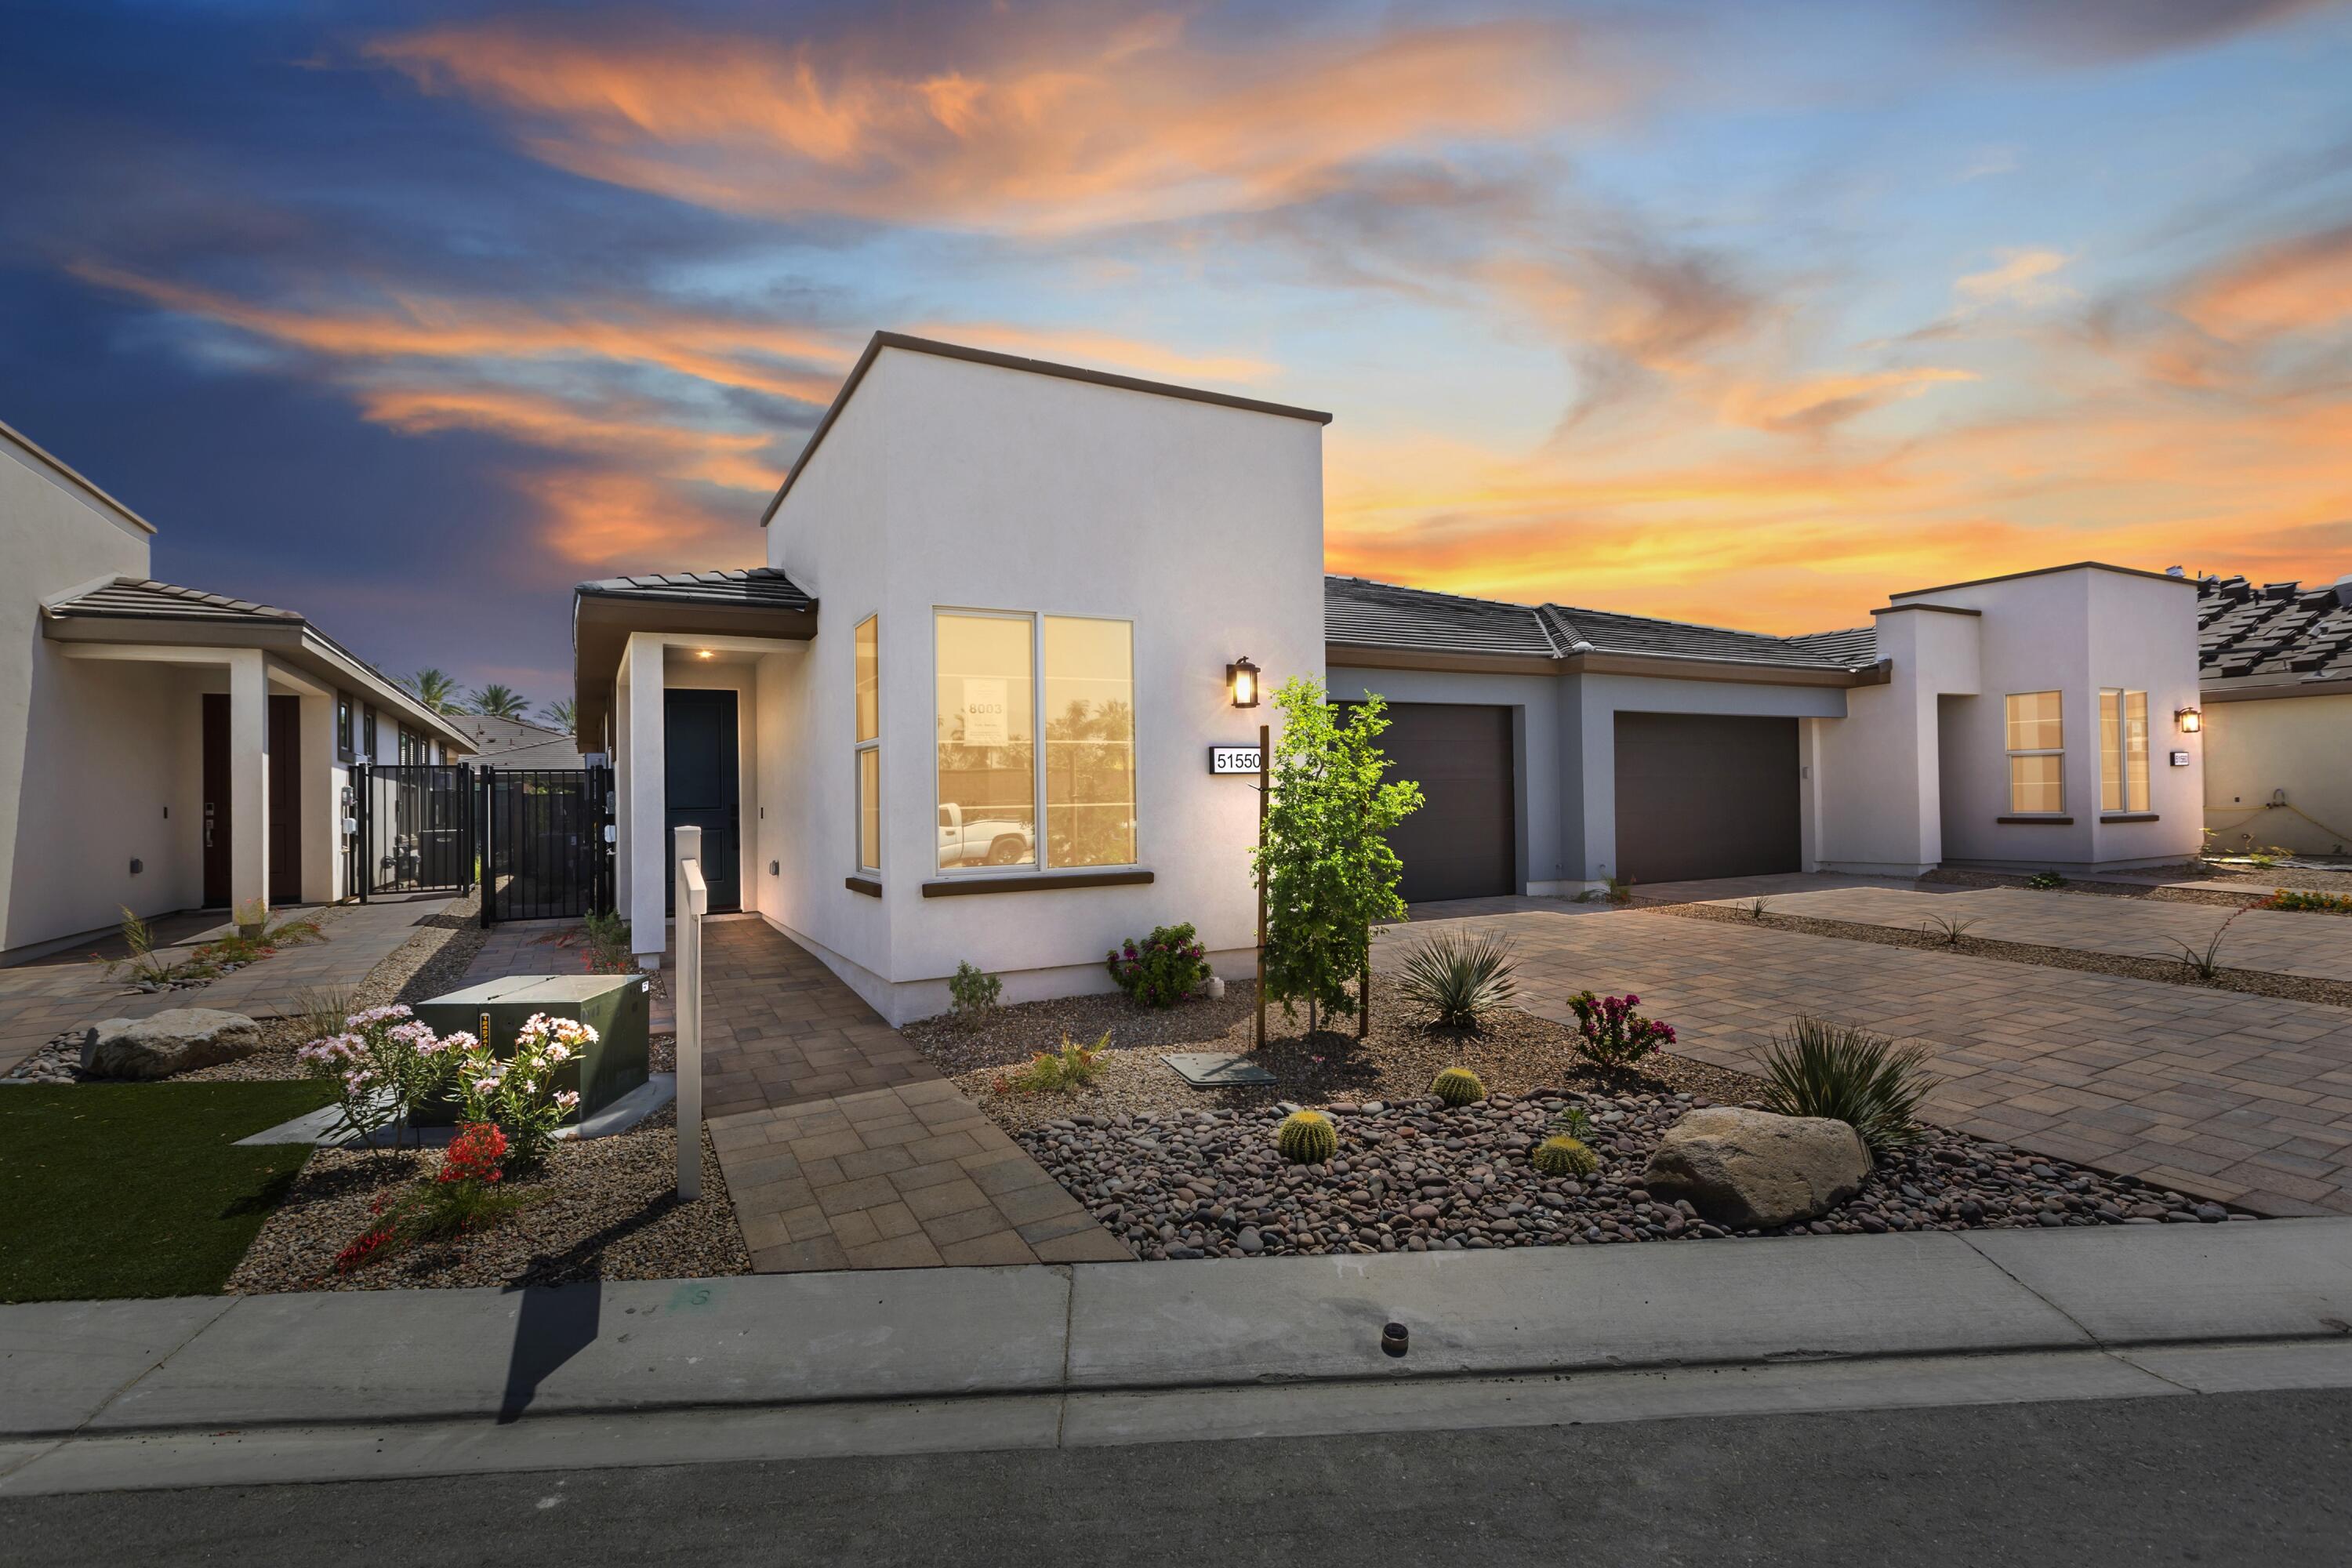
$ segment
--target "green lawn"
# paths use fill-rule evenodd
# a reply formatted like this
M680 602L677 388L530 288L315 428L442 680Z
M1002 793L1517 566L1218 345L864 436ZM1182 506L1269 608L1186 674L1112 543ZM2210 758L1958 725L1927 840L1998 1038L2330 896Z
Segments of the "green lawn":
M332 1096L324 1083L295 1081L85 1085L0 1088L0 1302L217 1293L311 1151L306 1144L234 1147L235 1141L327 1104Z

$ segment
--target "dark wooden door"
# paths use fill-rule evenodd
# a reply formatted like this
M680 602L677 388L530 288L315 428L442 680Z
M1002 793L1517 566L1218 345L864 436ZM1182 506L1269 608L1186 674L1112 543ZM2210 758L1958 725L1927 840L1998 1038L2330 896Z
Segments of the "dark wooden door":
M1621 712L1615 718L1616 874L1643 883L1773 874L1801 870L1800 798L1797 722L1794 719Z
M676 871L674 827L695 825L702 829L702 868L712 911L740 910L740 789L737 695L733 690L670 689L665 693L666 905L675 914Z
M202 806L203 905L221 908L232 902L232 827L230 742L230 698L225 694L205 694L202 698Z
M1391 832L1390 842L1403 866L1399 891L1408 903L1513 894L1518 892L1512 710L1501 706L1399 703L1387 707L1391 726L1380 742L1389 760L1386 778L1412 780L1422 785L1424 805Z
M268 804L268 896L273 904L299 902L302 892L302 811L300 754L300 698L273 694L267 700Z

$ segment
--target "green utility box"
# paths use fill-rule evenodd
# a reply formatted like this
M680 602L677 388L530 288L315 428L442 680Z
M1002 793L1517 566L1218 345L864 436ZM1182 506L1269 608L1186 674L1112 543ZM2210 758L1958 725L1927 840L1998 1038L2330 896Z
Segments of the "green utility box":
M510 975L425 1001L415 1008L419 1019L440 1035L461 1031L480 1036L484 1013L489 1017L489 1040L498 1056L509 1056L520 1029L535 1013L578 1020L597 1030L598 1039L577 1062L566 1063L556 1077L557 1088L576 1089L583 1097L579 1114L584 1119L648 1079L650 982L646 977L606 974ZM419 1125L449 1125L457 1121L459 1105L445 1100L419 1109L415 1121Z

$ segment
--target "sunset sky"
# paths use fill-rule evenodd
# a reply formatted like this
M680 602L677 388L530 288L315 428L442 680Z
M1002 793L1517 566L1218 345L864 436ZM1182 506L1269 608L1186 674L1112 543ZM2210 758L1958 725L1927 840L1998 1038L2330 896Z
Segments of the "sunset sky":
M1787 632L1855 625L1891 591L2080 558L2327 581L2352 570L2352 6L2254 0L2019 0L1575 6L717 5L591 8L77 1L7 8L0 72L0 415L155 521L158 576L302 609L377 663L569 696L569 585L614 572L756 563L759 513L869 332L884 327L1326 408L1327 551L1330 569L1499 598L1555 601Z

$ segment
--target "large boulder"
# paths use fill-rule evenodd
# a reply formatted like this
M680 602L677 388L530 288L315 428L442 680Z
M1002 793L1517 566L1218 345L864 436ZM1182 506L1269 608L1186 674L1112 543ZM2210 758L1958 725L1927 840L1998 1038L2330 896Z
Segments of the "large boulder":
M1706 1220L1731 1228L1769 1228L1814 1219L1853 1195L1873 1167L1867 1149L1853 1128L1843 1121L1817 1118L1795 1118L1737 1108L1709 1108L1691 1111L1667 1131L1648 1162L1643 1183L1654 1198L1688 1201Z
M250 1056L261 1047L260 1029L254 1019L240 1014L209 1008L171 1008L137 1019L119 1017L103 1020L86 1030L80 1050L80 1064L86 1074L112 1079L155 1079Z

